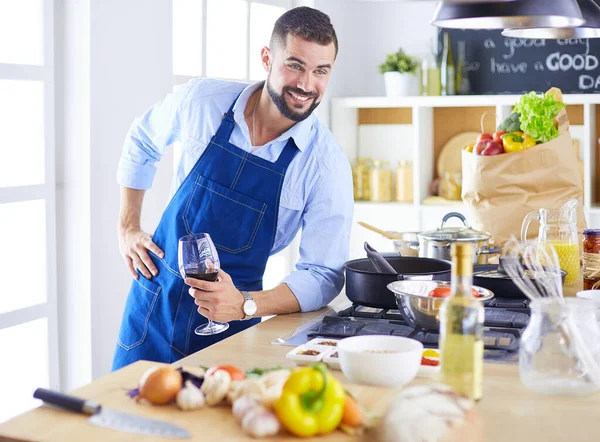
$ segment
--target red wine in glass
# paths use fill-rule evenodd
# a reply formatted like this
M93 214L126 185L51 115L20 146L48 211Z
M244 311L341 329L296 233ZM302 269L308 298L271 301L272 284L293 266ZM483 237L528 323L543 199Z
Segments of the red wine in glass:
M220 265L218 254L213 242L208 233L199 233L185 236L179 239L178 246L178 262L180 273L184 278L188 277L200 280L209 281L213 282L217 281ZM208 323L200 326L195 329L195 333L199 335L212 335L223 332L229 328L229 324L215 321L208 319Z

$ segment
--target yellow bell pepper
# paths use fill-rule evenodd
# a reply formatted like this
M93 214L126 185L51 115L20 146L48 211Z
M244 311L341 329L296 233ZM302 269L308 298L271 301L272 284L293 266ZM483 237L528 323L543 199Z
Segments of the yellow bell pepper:
M341 421L343 414L345 398L345 391L339 382L329 374L323 363L318 363L310 367L305 367L294 370L284 385L280 398L275 402L274 407L277 416L286 429L297 436L310 437L319 434L328 434L337 428Z
M523 134L523 132L519 131L511 132L502 135L503 143L505 152L516 152L526 150L536 145L536 143L531 136Z
M470 145L468 145L463 148L463 150L467 150L465 151L472 153L474 148L474 145L472 144Z

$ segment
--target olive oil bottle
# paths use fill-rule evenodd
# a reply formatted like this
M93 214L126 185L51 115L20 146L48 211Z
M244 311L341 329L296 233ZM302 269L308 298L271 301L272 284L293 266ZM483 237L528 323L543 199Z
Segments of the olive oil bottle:
M482 396L482 385L483 353L484 349L483 338L484 309L482 303L472 295L473 247L471 243L452 243L452 267L451 294L443 303L440 310L440 349L441 381L473 400L479 400Z

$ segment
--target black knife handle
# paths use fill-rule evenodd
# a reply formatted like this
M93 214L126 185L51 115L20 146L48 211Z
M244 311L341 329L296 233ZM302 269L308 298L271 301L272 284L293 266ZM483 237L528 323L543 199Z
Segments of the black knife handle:
M53 405L75 412L92 415L100 411L101 405L93 401L90 401L58 392L42 388L39 388L34 391L33 397L41 400L49 404Z

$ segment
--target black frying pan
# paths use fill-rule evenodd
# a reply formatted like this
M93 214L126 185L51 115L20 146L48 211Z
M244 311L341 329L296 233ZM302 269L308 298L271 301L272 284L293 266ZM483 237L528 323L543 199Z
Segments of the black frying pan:
M385 260L390 264L396 273L379 273L368 258L349 261L345 264L346 280L346 295L353 303L375 308L398 309L394 294L387 289L388 284L397 280L435 280L450 281L451 263L447 261L437 259L416 257L403 257L395 254L391 256L385 256Z
M488 275L495 273L500 275L505 274L501 266L495 265L474 265L473 280L473 285L479 286L487 289L493 292L496 298L519 298L524 299L528 297L521 291L508 275L502 278L483 276L487 273ZM566 272L561 270L561 274L563 285L566 277Z

